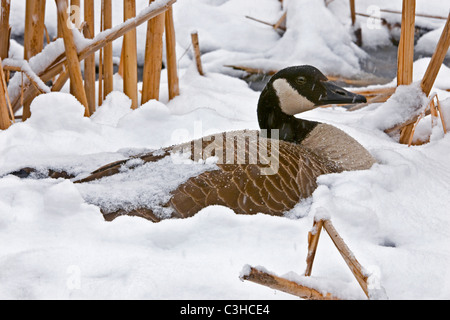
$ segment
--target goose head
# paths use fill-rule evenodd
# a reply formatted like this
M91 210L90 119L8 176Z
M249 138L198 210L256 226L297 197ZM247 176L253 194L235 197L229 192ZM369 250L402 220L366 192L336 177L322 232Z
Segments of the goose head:
M294 115L313 109L319 106L330 104L350 104L367 102L365 97L348 91L329 81L323 73L313 66L304 65L302 66L295 66L286 68L276 73L270 80L262 92L258 104L258 119L260 128L268 130L275 129L280 130L280 139L295 142L300 142L314 127L317 123L296 118Z

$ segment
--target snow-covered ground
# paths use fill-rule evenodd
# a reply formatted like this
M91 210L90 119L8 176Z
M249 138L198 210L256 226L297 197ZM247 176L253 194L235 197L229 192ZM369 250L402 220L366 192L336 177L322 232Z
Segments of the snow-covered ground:
M130 110L130 101L121 91L121 78L115 77L116 89L91 118L83 118L83 107L68 93L52 93L40 96L33 101L31 118L0 133L0 299L297 299L295 297L238 279L245 265L261 266L277 274L296 279L305 271L307 250L307 237L316 214L328 216L358 260L370 275L372 289L383 288L388 299L450 299L450 135L444 135L440 123L432 130L427 118L417 132L423 135L431 134L431 142L422 146L412 147L401 145L382 131L407 116L403 110L426 98L418 93L417 84L399 88L394 96L384 104L374 104L353 113L338 107L312 110L299 116L332 124L356 138L376 157L378 163L369 170L326 175L318 178L319 186L311 198L298 204L288 219L264 215L242 216L225 207L209 206L190 219L165 221L155 224L137 217L123 217L105 223L98 207L87 203L84 187L63 179L20 179L7 173L23 167L64 169L80 176L108 163L145 149L156 149L216 132L240 129L257 129L256 106L259 94L237 77L240 73L223 66L230 64L272 69L299 64L312 64L328 74L357 76L363 73L358 63L368 55L353 43L347 0L335 0L327 7L318 0L284 0L288 10L287 31L282 37L270 27L248 19L244 15L275 23L283 12L278 0L180 0L174 5L181 95L169 102L167 96L167 75L162 73L161 101L151 101L134 111ZM363 292L327 235L322 233L311 278L320 287L346 299L365 299ZM438 93L445 113L450 113L450 70L443 65L433 91ZM384 29L375 28L360 19L366 46L388 45L389 36ZM201 78L196 71L189 46L191 30L198 30L206 76ZM449 5L439 1L417 0L417 12L448 16ZM357 1L357 10L363 13L378 7L401 10L401 1L365 1ZM14 35L23 32L24 3L13 1L11 22ZM429 62L429 57L414 62L414 81L420 81ZM431 31L416 46L433 47L440 35L440 31ZM56 31L53 2L48 1L46 14L50 33ZM138 29L139 55L142 62L146 26ZM444 21L432 20L434 30L442 29ZM13 43L12 52L20 58L20 45ZM138 9L144 8L149 1L137 0ZM115 42L115 55L120 55L120 42ZM113 23L120 24L122 17L115 13ZM117 11L121 12L122 1L117 1Z

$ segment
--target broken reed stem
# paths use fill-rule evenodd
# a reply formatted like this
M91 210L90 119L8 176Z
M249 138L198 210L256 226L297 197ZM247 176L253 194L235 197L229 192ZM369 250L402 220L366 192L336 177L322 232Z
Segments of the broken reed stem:
M176 47L175 31L173 19L173 10L170 6L165 13L166 42L166 48L167 70L168 75L169 95L169 101L179 95L179 82L177 72Z
M10 40L10 27L9 23L10 13L10 0L1 0L1 4L0 25L0 57L2 60L8 57L9 46Z
M415 0L403 0L401 31L401 36L398 51L398 56L397 85L408 85L412 83L413 77L414 47L415 21ZM403 144L408 143L409 137L413 128L413 125L408 125L401 130L399 142Z
M95 93L96 72L95 59L95 54L91 54L85 59L84 66L84 85L89 108L90 114L94 113L96 109ZM85 22L83 30L84 37L88 39L92 39L94 37L95 27L94 0L84 0L84 18Z
M85 116L90 116L88 104L86 94L84 90L83 80L78 56L77 49L74 42L72 30L67 26L68 17L67 10L67 3L63 0L55 0L58 10L58 17L62 31L63 35L65 50L69 72L70 81L72 84L74 90L73 94L78 100L85 108Z
M148 21L147 30L147 35L145 53L145 61L143 73L142 95L141 100L141 105L152 99L159 100L160 82L162 66L163 48L163 37L165 26L165 14L163 13ZM150 0L151 4L154 0Z
M108 43L104 49L104 57L103 61L104 67L104 98L113 91L113 76L114 72L113 57L113 47L112 43ZM112 28L112 0L104 0L103 10L104 8L103 15L103 24L104 30L108 30Z
M135 110L138 106L138 95L137 84L138 80L137 75L137 54L136 33L136 29L133 29L125 34L123 39L124 53L124 93L132 100L131 108ZM136 9L135 0L124 0L124 21L134 18L136 15Z
M323 225L323 220L318 220L320 221L314 221L313 228L308 234L308 253L306 261L307 262L307 266L305 272L305 276L311 276L313 263L315 256L321 232Z
M250 267L250 272L242 277L243 280L247 280L258 284L266 286L270 288L288 293L299 297L303 299L314 300L340 300L329 293L324 294L313 288L308 287L272 274Z
M194 53L197 69L200 75L204 75L201 59L201 55L199 45L198 33L197 32L193 32L192 34L191 32L191 37Z

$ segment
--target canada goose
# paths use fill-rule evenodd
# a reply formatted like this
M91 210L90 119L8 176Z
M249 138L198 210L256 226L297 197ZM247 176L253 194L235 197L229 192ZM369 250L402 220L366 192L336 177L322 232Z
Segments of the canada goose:
M205 170L186 177L169 192L168 198L156 205L122 203L115 206L103 205L101 200L92 198L88 201L100 206L106 220L111 220L120 215L130 215L143 217L155 222L168 218L185 218L193 215L203 208L212 205L222 205L231 208L238 214L251 214L262 213L279 216L290 210L302 199L309 198L317 187L316 179L319 175L347 170L360 170L369 168L376 162L367 150L354 139L339 129L327 124L297 118L293 115L327 104L348 104L366 102L365 97L347 91L330 82L319 70L311 66L296 66L281 70L272 77L260 95L257 112L260 131L245 130L221 133L109 164L93 172L90 176L73 182L78 184L95 183L106 177L118 175L125 171L148 164L156 164L161 161L165 161L164 166L169 165L167 159L176 154L188 153L190 160L197 163L215 157L214 165L205 165Z
M95 188L95 184L104 184L103 192L108 193L114 183L118 183L119 193L123 187L120 177L134 171L139 175L135 185L145 182L157 169L168 173L182 169L183 175L177 174L175 183L166 178L171 187L162 195L154 188L140 190L136 198L112 199L102 199L102 195L86 193L85 201L98 205L108 221L122 215L140 216L155 222L168 218L186 218L211 205L222 205L231 208L238 214L251 214L262 213L281 216L302 200L311 196L317 186L316 178L323 174L341 172L345 170L360 170L369 168L376 162L368 151L354 139L336 127L326 124L297 118L293 115L327 104L348 104L366 102L365 97L347 91L330 82L319 70L311 66L295 66L281 70L272 77L260 95L257 108L257 113L260 131L245 130L220 133L109 164L100 168L85 178L74 181L80 188ZM176 154L188 156L195 169L190 173L189 167L178 167ZM26 168L13 174L26 178L33 169ZM49 172L51 177L74 178L65 173ZM138 171L149 165L149 170L142 174ZM147 186L154 187L151 182Z

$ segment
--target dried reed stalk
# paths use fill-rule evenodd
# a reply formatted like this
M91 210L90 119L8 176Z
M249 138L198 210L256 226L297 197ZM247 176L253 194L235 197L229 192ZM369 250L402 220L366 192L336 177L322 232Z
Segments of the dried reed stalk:
M176 47L175 31L173 19L173 10L171 6L165 13L166 42L166 53L168 78L169 92L169 100L170 100L179 95L179 82L177 72Z
M159 100L160 83L162 64L163 42L163 37L165 25L165 14L161 14L156 17L148 21L145 55L145 61L143 73L142 95L141 104L145 103L152 99ZM154 0L150 0L151 4Z
M441 66L444 60L450 45L450 12L440 38L427 69L421 83L421 87L423 91L426 95L429 95Z
M104 84L103 86L104 68L103 60L104 56L104 48L101 48L98 53L99 55L98 76L98 106L101 106L103 102L103 92ZM104 32L104 22L103 24L104 16L104 1L102 1L101 6L100 27L100 32Z
M10 11L10 0L1 0L1 4L0 25L0 59L4 59L8 57L9 46L10 40L10 27L9 23Z
M21 72L21 73L26 75L29 80L33 85L39 92L40 94L48 92L48 87L46 88L42 88L35 80L36 75L33 71L26 68L21 68L23 67L5 65L3 69L8 71Z
M24 59L28 60L32 57L41 52L43 48L44 29L45 13L45 8L46 0L27 0L26 5L25 25L24 42Z
M437 19L444 20L448 19L445 17L433 15L430 15L426 14L416 13L415 15L418 17L423 17ZM394 10L382 9L379 10L382 12L398 14L402 14L402 12Z
M432 120L431 124L432 128L436 126L437 118L440 118L442 125L444 133L445 135L447 132L447 124L444 117L441 106L440 101L436 93L434 93L431 97L428 104L423 112L418 116L417 120L413 124L413 128L408 141L408 146L415 145L421 145L425 143L429 142L429 138L425 141L413 141L415 131L419 123L425 116L430 115L432 116Z
M414 47L415 19L415 0L403 0L403 11L401 29L401 36L398 51L398 60L397 81L397 85L408 85L412 83L413 75Z
M313 230L308 233L308 253L306 261L307 262L307 266L305 272L305 276L311 276L312 268L317 248L318 243L323 225L323 220L318 220L320 221L314 221L313 228Z
M354 26L356 22L356 15L355 4L355 0L350 0L350 6L351 18L352 26Z
M91 54L102 48L107 44L121 37L126 33L144 23L150 19L166 11L177 0L169 0L166 4L159 6L152 10L147 10L139 14L137 18L123 23L115 28L113 32L108 32L97 35L93 42L78 53L78 59L82 61ZM62 72L67 59L66 58L66 53L64 52L58 57L47 63L47 68L43 71L38 73L38 76L45 82L50 80ZM25 84L24 101L32 101L38 93L34 87L27 84ZM20 100L20 95L15 94L12 98L12 102L13 110L16 111L21 107Z
M90 114L94 113L96 109L95 93L96 71L95 58L95 54L92 54L86 58L84 64L84 85ZM84 18L85 22L83 32L85 38L90 39L94 38L95 27L94 0L84 0Z
M58 11L58 17L63 35L65 50L69 72L70 81L73 87L73 94L85 108L85 116L90 116L90 113L87 100L86 94L84 88L82 74L76 46L74 42L72 30L70 30L66 23L68 20L67 7L67 3L63 0L55 0L57 5Z
M277 23L281 21L282 23L281 18L282 20L283 16L274 24L264 21L255 18L250 16L245 16L246 18L263 24L273 27L274 29L278 29L284 31L286 31L286 27L281 26L281 22L280 25L277 25Z
M0 130L4 130L10 127L11 125L11 117L13 118L12 110L8 107L8 103L7 99L8 93L6 85L6 82L4 78L2 63L1 58L0 60L0 78L1 76L0 83Z
M415 21L415 10L416 0L403 0L402 11L401 36L398 51L398 56L397 85L408 85L412 83L413 77L414 47ZM401 129L399 142L404 144L408 142L409 137L413 128L413 125L408 125Z
M124 50L124 93L131 99L132 103L131 108L135 110L138 106L137 73L137 53L136 34L136 30L134 29L125 34L123 42ZM124 0L124 21L134 18L136 15L136 9L135 0Z
M79 28L80 27L81 17L80 0L70 0L69 15L69 19L72 20L73 24L75 28ZM73 86L74 85L71 81L70 84L70 93L74 95L75 90Z
M421 87L423 92L427 95L429 95L433 86L441 66L443 62L450 45L450 13L448 18L434 53L428 66L424 76L421 82ZM396 129L401 128L401 132L400 143L408 144L412 135L413 135L414 123L416 123L420 116L416 116L402 124L396 126L390 129L386 130L386 132L391 132ZM430 114L429 112L424 115Z
M114 72L113 65L113 46L111 42L105 46L104 51L103 63L104 67L104 91L103 89L104 98L113 91L113 76ZM112 4L111 0L103 0L104 2L102 7L103 11L102 18L103 16L103 30L108 30L112 28Z
M283 28L285 31L286 29L286 28L281 26L286 20L287 16L287 10L281 17L273 26L274 30Z
M45 16L45 8L46 0L27 0L26 5L25 23L24 44L24 59L28 60L34 56L42 51L43 47L44 28ZM25 102L23 106L23 111L22 118L23 122L31 116L30 106L31 102Z
M192 34L191 32L191 37L194 53L197 69L200 75L204 75L201 59L201 55L199 45L199 41L198 34L197 32L193 32Z

